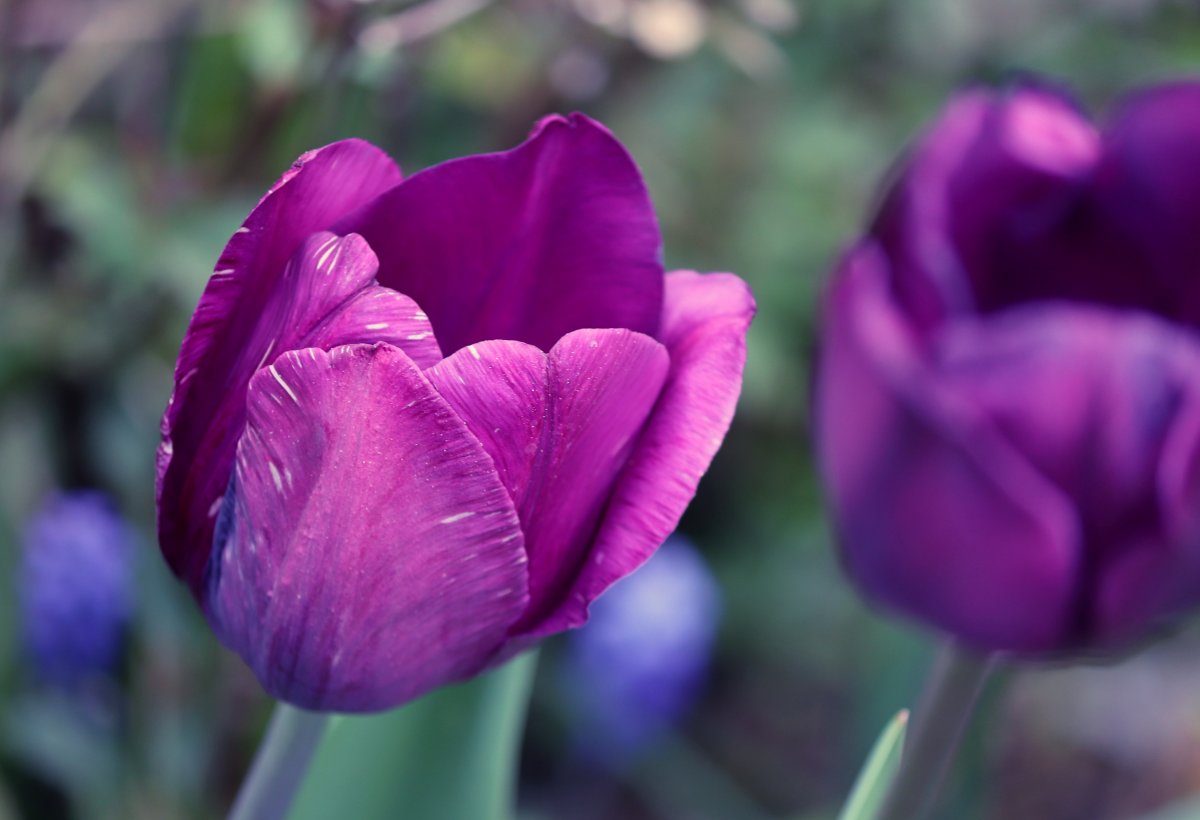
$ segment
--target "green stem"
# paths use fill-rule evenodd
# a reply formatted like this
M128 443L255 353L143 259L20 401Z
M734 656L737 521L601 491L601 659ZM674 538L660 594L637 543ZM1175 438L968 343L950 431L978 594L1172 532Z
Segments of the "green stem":
M510 820L515 806L516 770L530 691L536 664L536 652L529 652L468 683L445 687L399 709L373 716L338 716L319 751L288 820L327 820L331 817L378 820L402 817L413 820Z
M991 666L990 659L948 643L936 659L907 736L899 771L876 820L920 820L932 810L943 780L970 718Z
M276 707L247 777L243 783L229 816L229 820L281 820L285 818L328 722L325 714L306 711L280 702Z

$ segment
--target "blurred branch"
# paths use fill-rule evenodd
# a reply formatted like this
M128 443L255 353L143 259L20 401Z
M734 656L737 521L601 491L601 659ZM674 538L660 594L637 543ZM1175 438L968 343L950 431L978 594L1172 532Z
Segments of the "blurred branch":
M39 83L17 113L13 122L0 136L0 213L5 212L19 201L55 144L60 133L73 115L96 88L141 42L158 36L195 0L128 0L100 13L83 28L78 36L45 71Z
M364 29L359 38L360 45L370 50L384 51L421 41L450 28L492 4L493 0L429 0L417 6L408 8L392 15L373 22Z

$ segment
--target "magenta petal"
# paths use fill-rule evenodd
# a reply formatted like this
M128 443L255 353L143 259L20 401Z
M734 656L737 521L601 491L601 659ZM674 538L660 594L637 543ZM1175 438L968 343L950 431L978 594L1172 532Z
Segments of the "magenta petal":
M1030 462L1072 498L1091 528L1093 541L1121 537L1126 518L1130 527L1156 517L1159 462L1180 410L1189 408L1198 397L1189 384L1200 372L1200 347L1187 334L1148 314L1115 312L1098 306L1042 302L1014 308L990 318L953 327L937 345L937 365L944 383L979 407Z
M535 466L546 459L541 452L551 401L546 392L549 378L547 355L537 348L522 342L496 340L470 345L428 369L425 375L448 403L456 410L493 459L498 473L519 511L525 498Z
M323 231L309 238L290 263L276 292L265 308L258 331L265 344L249 345L253 353L263 348L264 354L308 347L330 348L351 343L387 343L401 349L423 369L442 359L427 316L412 299L375 283L378 262L372 250L360 236L352 234L342 237ZM254 357L243 352L243 358L248 360Z
M849 570L878 599L985 648L1032 652L1054 649L1072 634L1082 546L1073 510L1063 492L1041 475L994 429L984 412L940 382L917 356L912 337L889 299L883 260L871 246L857 250L838 273L826 303L824 347L818 371L816 418L819 456Z
M429 379L478 434L508 480L521 520L530 562L530 607L514 631L539 621L559 604L584 562L610 490L660 392L669 367L667 351L654 339L625 330L580 330L566 335L547 355L530 346L511 342L487 342L470 346L426 371Z
M1194 326L1200 325L1200 124L1200 82L1184 81L1158 86L1135 95L1122 106L1105 134L1105 157L1097 176L1094 195L1109 232L1121 234L1141 255L1135 260L1137 275L1126 274L1133 286L1162 295L1151 307L1164 315L1178 318Z
M1196 416L1200 411L1200 347L1193 335L1154 316L1087 305L1032 303L953 330L940 344L939 367L948 385L971 400L1024 455L1071 498L1086 526L1086 555L1096 597L1078 601L1075 616L1079 639L1104 642L1135 634L1182 600L1200 595L1200 555L1195 548L1195 501Z
M644 562L674 529L728 430L740 390L745 356L745 336L755 308L750 292L741 279L729 274L701 274L680 271L667 274L662 339L670 356L670 370L655 408L615 486L586 564L581 567L568 592L540 622L530 623L526 634L533 638L586 623L588 605L609 586Z
M1073 207L1099 154L1099 135L1073 107L1056 94L1041 88L1018 87L1006 95L977 89L955 97L916 149L882 211L873 231L892 259L893 286L915 327L925 328L941 321L945 316L1003 305L1038 289L1069 286L1058 280L1075 276L1075 268L1027 276L996 264L997 245L1015 236L1025 238L1057 223Z
M486 452L407 356L389 345L353 345L327 352L311 349L288 352L253 377L248 394L248 417L222 522L206 608L221 639L245 658L270 693L305 708L366 711L396 706L436 686L475 674L485 665L527 603L526 560L518 518Z
M356 234L341 238L323 231L308 238L296 252L264 304L253 329L245 335L242 347L228 363L223 399L191 463L183 488L192 513L192 524L199 526L215 520L233 464L234 449L245 419L245 387L252 373L285 351L309 347L327 348L348 343L388 342L405 351L420 367L440 361L440 352L426 316L410 298L373 284L378 262L366 242Z
M302 156L263 198L228 243L217 264L183 342L175 373L175 388L162 422L163 443L159 451L157 484L159 540L168 563L198 594L211 543L214 522L208 511L222 493L228 472L213 484L211 474L228 464L238 432L235 424L239 413L227 405L232 396L238 401L252 371L234 369L290 257L307 237L401 181L400 171L385 154L365 142L350 140L331 145ZM219 453L218 465L198 467L194 461L205 453Z
M362 233L381 259L380 283L414 298L430 316L443 351L449 354L471 343L491 339L514 339L548 350L563 335L578 328L625 328L653 336L657 335L662 296L659 230L644 184L630 156L607 130L584 116L546 119L526 142L512 151L453 160L416 174L338 226L337 231Z

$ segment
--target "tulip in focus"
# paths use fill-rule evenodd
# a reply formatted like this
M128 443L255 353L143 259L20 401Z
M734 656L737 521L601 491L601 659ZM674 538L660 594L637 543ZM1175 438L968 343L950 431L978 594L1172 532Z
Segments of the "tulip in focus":
M69 688L93 678L116 674L133 608L133 565L134 535L101 494L90 492L72 492L53 495L27 525L24 537L19 590L23 645L36 676L46 682Z
M586 754L615 765L632 756L683 715L694 700L709 663L720 614L720 591L702 557L681 536L673 536L638 570L593 603L590 622L572 637L565 660L564 680L579 709L579 742Z
M675 526L729 427L740 385L753 302L745 285L732 274L663 273L658 227L641 176L623 147L599 124L577 115L543 120L526 142L512 151L451 161L406 178L380 150L359 140L342 141L305 155L272 187L225 247L183 342L159 451L158 522L163 555L197 598L220 640L244 657L270 693L304 708L358 712L393 707L447 682L469 678L553 633L584 624L590 601L649 557Z
M1200 601L1200 542L1197 529L1200 421L1200 83L1185 82L1152 88L1130 98L1099 128L1059 93L1030 85L1003 92L971 90L955 98L903 163L875 222L844 259L827 294L816 400L819 452L848 569L868 594L979 649L1038 654L1111 648L1128 643Z

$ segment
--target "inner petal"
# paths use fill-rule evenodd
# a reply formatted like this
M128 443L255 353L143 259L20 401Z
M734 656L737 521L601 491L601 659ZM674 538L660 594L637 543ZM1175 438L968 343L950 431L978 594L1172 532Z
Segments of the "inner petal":
M660 235L649 197L637 167L620 143L603 127L580 114L569 118L547 117L524 144L510 151L453 160L418 173L338 224L338 231L362 233L381 258L380 282L415 298L431 317L443 350L448 354L476 342L492 339L516 339L548 351L562 335L579 328L628 328L654 337L658 330L664 291Z
M669 366L669 357L661 344L639 333L612 329L576 331L565 336L547 355L531 346L503 340L471 345L425 371L434 386L461 415L492 456L518 510L530 560L530 606L513 630L514 635L542 618L560 603L584 561L615 481L660 394Z

